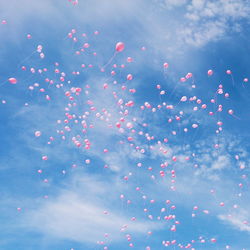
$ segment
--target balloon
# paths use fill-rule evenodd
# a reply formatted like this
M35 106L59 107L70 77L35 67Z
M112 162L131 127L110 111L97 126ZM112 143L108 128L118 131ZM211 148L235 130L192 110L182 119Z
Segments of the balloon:
M163 65L164 68L168 68L169 66L169 64L165 62Z
M124 50L125 46L123 42L118 42L116 45L116 51L118 52L122 52Z
M208 74L209 76L213 75L213 70L208 70Z
M42 156L42 160L48 160L48 157L46 156Z
M132 129L133 128L133 124L130 122L129 122L126 124L127 128Z
M192 73L188 73L185 77L187 79L191 78L193 76Z
M129 63L133 61L133 58L129 57L127 58L127 62L129 62Z
M132 74L128 74L127 76L127 80L132 80L133 78Z
M88 43L84 43L83 47L85 48L89 48L90 46L90 44Z
M17 82L16 78L9 78L8 81L12 84L16 84Z
M185 96L183 96L180 101L183 102L187 101L187 97Z
M36 131L35 134L36 137L40 137L41 136L41 132L40 131Z
M37 52L40 53L41 53L43 48L42 45L38 45L37 48Z

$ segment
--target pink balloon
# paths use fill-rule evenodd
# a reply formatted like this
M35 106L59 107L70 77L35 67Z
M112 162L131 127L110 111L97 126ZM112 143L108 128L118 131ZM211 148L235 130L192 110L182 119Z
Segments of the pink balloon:
M129 57L127 58L127 62L129 62L129 63L133 61L133 58Z
M198 126L198 124L192 124L193 129L194 128L197 128Z
M48 160L48 157L46 156L42 156L42 160Z
M132 129L133 128L133 124L130 122L129 122L126 124L127 128Z
M184 96L179 100L182 102L183 102L187 101L187 97L185 96Z
M208 70L208 74L209 76L213 75L213 71L212 70Z
M12 84L16 84L17 82L16 78L9 78L8 81Z
M163 64L164 68L168 68L169 64L168 66L168 63L164 62L166 63Z
M41 136L41 132L40 131L36 131L35 134L36 138L37 137Z
M191 78L193 76L192 73L186 73L188 74L184 77L187 79Z
M122 52L123 51L125 47L124 43L120 42L119 41L116 45L116 51L118 52Z
M89 48L90 46L90 44L88 43L84 43L83 47L85 48Z
M127 76L127 80L132 80L133 78L132 74L128 74Z

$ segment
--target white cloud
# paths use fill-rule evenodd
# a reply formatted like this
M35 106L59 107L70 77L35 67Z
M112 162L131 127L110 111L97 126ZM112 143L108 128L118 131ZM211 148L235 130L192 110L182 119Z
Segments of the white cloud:
M166 15L172 12L178 13L178 19L171 19L172 27L176 28L173 30L169 30L172 34L174 33L176 38L175 45L179 46L188 45L196 47L201 47L206 45L210 42L213 42L230 36L234 32L240 32L242 24L241 21L249 22L250 10L250 3L243 0L231 0L227 1L221 0L216 1L206 0L196 0L188 1L182 0L178 1L167 0L163 1L156 1L161 7L167 11Z
M145 222L132 222L127 218L120 214L109 210L109 214L104 214L104 210L108 209L100 204L89 203L87 199L77 197L75 194L67 193L61 196L54 202L49 202L41 208L35 211L29 215L31 227L46 234L51 234L60 238L69 239L81 242L90 242L94 243L98 240L104 240L104 233L108 233L113 241L122 238L120 231L124 225L128 225L128 232L142 233L145 234L151 228L149 223Z
M221 38L222 38L225 33L226 29L225 23L220 21L208 21L201 25L193 24L186 27L182 30L183 40L189 44L191 45L200 47L208 43L208 42L215 41ZM191 17L197 20L198 21L199 20L196 16Z
M243 209L238 209L237 212L235 212L228 214L222 214L218 215L218 218L223 221L227 223L232 225L235 228L241 231L246 231L250 233L250 228L249 221L250 215L248 211L242 208Z
M121 240L124 236L121 230L126 224L127 226L124 233L134 233L147 235L148 230L159 229L163 226L159 223L152 223L139 218L135 221L131 221L131 218L128 213L117 208L116 200L119 200L119 195L112 191L119 189L118 183L91 178L86 176L82 178L77 177L70 185L70 188L60 191L57 197L45 202L35 209L27 212L25 219L26 223L24 223L27 227L51 236L82 242L94 243L99 240L105 240L104 234L107 233L109 235L108 239L114 241ZM135 215L135 211L133 211L133 215Z
M225 168L230 166L230 157L227 155L219 155L217 159L212 163L211 168L213 170L223 170Z
M233 31L240 31L240 26L239 22L243 19L249 22L250 7L249 3L240 0L234 1L235 0L225 1L221 0L217 1L205 1L195 0L187 6L187 12L185 16L190 21L183 26L183 32L182 32L184 41L194 46L200 47L212 41L215 41L224 37L228 35Z
M165 8L170 9L177 7L180 7L186 4L187 2L187 0L164 0L163 3Z

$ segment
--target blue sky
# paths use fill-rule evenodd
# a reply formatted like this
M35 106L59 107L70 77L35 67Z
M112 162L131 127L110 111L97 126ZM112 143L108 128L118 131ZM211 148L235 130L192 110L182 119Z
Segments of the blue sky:
M79 0L77 5L68 0L52 1L13 0L0 2L0 58L1 144L0 157L1 205L0 222L2 226L0 237L0 250L56 249L148 249L250 249L249 175L249 124L250 120L249 83L245 79L249 79L249 42L250 2L242 0L217 1L199 0L133 0L121 1ZM115 44L120 41L126 45L124 51L115 54ZM179 80L192 72L192 77L183 82ZM17 78L17 84L11 84L7 81L12 77ZM127 80L128 73L134 75L131 81ZM35 131L41 131L41 136L35 137ZM76 96L76 88L81 88L80 94ZM208 70L213 70L213 75L208 77ZM37 51L38 45L42 45L42 52ZM127 62L128 57L134 58L131 63ZM169 64L168 68L162 67L165 62ZM90 149L84 148L90 141ZM86 43L90 44L89 48L83 48ZM233 115L228 114L228 110L233 110ZM105 64L105 72L100 70ZM72 99L65 95L68 91ZM109 86L104 89L105 82ZM48 159L42 160L45 155ZM134 104L131 108L129 102Z

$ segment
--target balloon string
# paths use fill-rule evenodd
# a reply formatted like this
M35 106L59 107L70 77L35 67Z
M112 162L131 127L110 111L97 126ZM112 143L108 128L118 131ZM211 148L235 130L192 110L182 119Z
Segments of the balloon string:
M116 51L114 54L109 60L102 68L105 69L105 67L111 63L115 57L117 53Z
M232 81L234 87L235 85L234 79L232 74L231 73L231 77Z
M19 68L20 65L24 62L31 58L33 54L37 52L36 50L34 51L28 56L20 62L19 63L17 67Z
M240 120L241 120L241 118L233 114L232 116L237 119Z
M4 84L8 82L8 80L4 81L1 85L0 83L0 87L4 85Z

